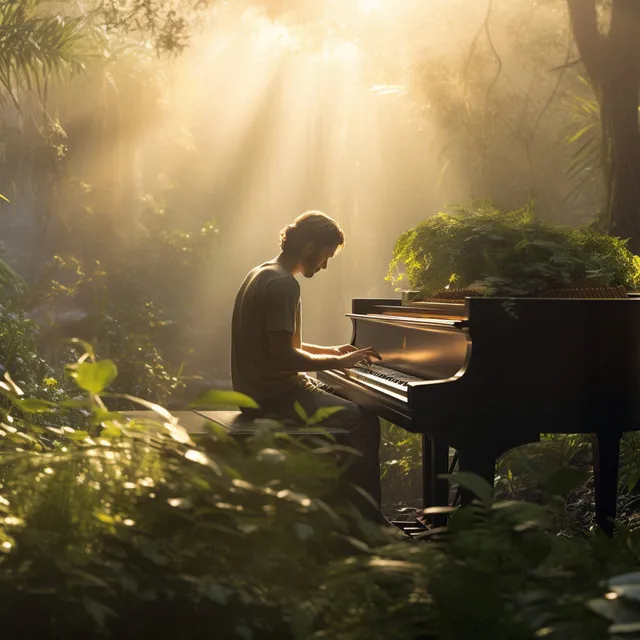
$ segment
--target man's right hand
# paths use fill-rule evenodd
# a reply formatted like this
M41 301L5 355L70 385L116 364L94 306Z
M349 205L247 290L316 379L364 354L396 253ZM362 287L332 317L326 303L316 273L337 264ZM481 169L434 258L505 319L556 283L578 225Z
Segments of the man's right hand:
M359 364L370 364L375 359L381 360L382 359L379 353L372 347L368 347L366 348L360 349L343 355L338 357L339 368L351 368Z

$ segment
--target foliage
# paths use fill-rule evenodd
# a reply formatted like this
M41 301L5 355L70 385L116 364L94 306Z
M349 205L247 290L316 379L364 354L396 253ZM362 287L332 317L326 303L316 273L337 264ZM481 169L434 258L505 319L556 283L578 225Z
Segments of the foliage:
M534 193L544 214L562 223L580 219L591 220L594 216L592 195L602 196L602 176L594 175L593 193L586 193L559 179L566 171L567 159L561 140L572 137L578 127L573 101L592 98L593 92L590 87L580 82L576 66L568 63L576 56L565 0L549 0L534 3L514 1L507 5L502 3L468 4L471 13L466 21L453 21L451 38L461 49L456 52L443 40L440 46L424 47L412 74L420 105L420 115L428 123L437 122L435 149L438 153L438 184L446 189L447 198L458 198L460 192L480 198L488 198L513 205L529 193ZM570 198L563 192L571 189Z
M17 2L3 2L0 6L0 85L18 106L14 92L19 86L25 86L30 89L39 89L48 77L66 70L76 72L81 69L84 57L83 44L83 25L81 20L43 12L41 0L21 0Z
M28 403L11 384L0 390L11 402L11 409L3 412L3 427L13 413L14 432L25 436L3 454L0 475L0 587L4 604L0 618L4 624L19 624L26 635L47 637L54 633L70 638L94 637L99 632L122 638L164 637L170 628L172 637L189 638L210 635L212 629L223 638L307 637L313 611L309 602L331 557L389 540L377 527L358 520L346 506L328 506L339 482L333 446L324 439L320 448L279 433L272 422L265 420L243 450L222 429L211 423L197 444L173 415L156 405L157 419L127 421L123 415L106 411L101 397L117 372L109 360L95 360L91 347L69 370L84 394L55 403ZM75 429L59 424L60 415L80 408L85 412L84 428ZM46 411L50 423L43 429L20 416Z
M35 345L36 327L22 312L15 310L9 303L0 303L0 375L10 370L16 384L26 395L47 400L58 400L62 398L69 387L64 382L58 372L53 369L38 352Z
M640 593L638 589L640 582L640 573L630 573L617 576L607 581L609 591L602 597L591 600L588 605L592 610L608 619L612 623L608 630L611 638L617 640L623 638L627 640L637 640L640 636Z
M574 94L567 99L567 107L572 119L572 122L565 137L565 141L569 146L571 154L570 163L567 170L567 176L574 185L567 199L575 197L578 193L586 189L590 189L599 193L601 200L604 201L602 190L604 184L603 177L606 160L603 156L605 149L603 145L600 114L600 109L596 99ZM589 83L580 76L580 81L584 86Z
M158 52L181 53L189 43L190 35L189 15L202 10L213 4L214 0L172 0L161 2L156 2L152 0L103 0L96 11L97 16L109 31L137 37L145 37L150 39Z
M98 235L95 230L96 219L91 214L79 219L60 242L61 249L73 242L63 255L55 255L48 263L41 276L20 302L33 310L42 328L41 343L53 347L62 338L76 336L93 343L99 356L115 360L121 372L116 384L116 390L163 403L183 389L182 373L194 353L197 337L194 332L198 309L193 290L210 269L218 232L212 220L183 228L177 228L163 203L146 194L140 201L140 209L127 224L127 235L107 224Z
M25 283L22 277L14 270L10 264L0 257L0 291L3 288L7 288L16 292L21 291L24 287Z
M73 393L52 403L23 397L8 376L0 388L10 407L2 409L3 452L0 456L0 593L4 602L0 620L34 636L147 638L162 637L193 638L212 634L225 638L358 639L496 638L532 640L537 637L588 639L606 638L610 624L633 618L634 576L611 577L634 570L640 559L640 531L620 527L616 538L556 535L557 524L563 521L561 495L575 488L580 479L555 469L545 476L546 505L511 501L492 502L490 486L471 474L456 474L451 478L479 496L469 508L452 510L448 528L428 531L424 539L399 541L356 517L336 496L340 481L333 455L340 449L323 440L320 446L280 433L272 421L261 421L254 436L241 447L216 425L209 423L201 436L190 435L175 416L159 406L141 403L156 412L157 419L129 419L104 407L117 373L114 362L96 359L91 345L76 343L85 353L67 368L77 387ZM248 398L212 391L206 400L252 406ZM627 617L607 606L611 589L623 599ZM84 420L73 428L66 425L65 413L80 411ZM35 415L47 415L45 426L32 422Z
M588 281L598 286L632 288L640 284L640 259L626 249L626 241L600 234L587 226L573 229L549 225L535 218L533 202L516 211L505 212L488 202L476 202L468 206L450 208L451 213L440 213L402 234L397 240L387 279L397 285L406 279L412 289L418 289L428 296L448 287L485 289L488 295L532 295L539 291ZM406 269L406 274L400 271L402 264Z
M381 448L380 452L381 472L381 478L386 512L390 513L398 509L410 509L421 508L422 500L422 491L421 454L422 446L421 437L386 421L381 420Z
M524 502L505 501L493 503L485 497L451 515L448 529L425 533L428 543L396 545L374 550L367 556L345 559L334 564L326 588L322 592L322 616L326 626L313 637L343 640L396 638L431 639L472 638L531 639L541 637L572 639L606 638L608 623L605 618L588 611L586 606L609 590L604 580L627 568L637 566L640 550L640 533L619 529L619 539L612 540L600 535L590 538L558 536L552 532L554 519L561 515L553 503L545 506ZM456 478L480 496L490 496L490 487L475 477L463 477Z

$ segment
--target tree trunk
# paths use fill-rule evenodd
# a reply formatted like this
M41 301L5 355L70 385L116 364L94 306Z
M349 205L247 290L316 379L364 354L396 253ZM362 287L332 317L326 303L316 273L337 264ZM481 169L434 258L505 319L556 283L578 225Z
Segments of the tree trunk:
M640 130L638 114L640 75L640 2L636 0L613 0L611 23L608 35L601 34L598 27L596 0L567 0L576 42L600 105L603 136L603 151L606 169L607 203L605 226L610 234L629 239L629 248L635 253L640 253Z
M640 50L637 43L640 38L640 2L636 0L619 0L613 4L613 13L606 54L607 66L601 82L601 115L607 155L608 228L611 234L629 239L629 248L635 253L640 253L640 131L638 115L638 96L640 77Z

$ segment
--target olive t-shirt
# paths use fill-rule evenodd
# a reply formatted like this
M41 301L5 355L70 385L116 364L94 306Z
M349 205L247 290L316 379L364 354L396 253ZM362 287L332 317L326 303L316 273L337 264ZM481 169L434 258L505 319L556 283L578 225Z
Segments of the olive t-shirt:
M275 262L267 262L249 271L236 296L232 321L232 338L231 359L233 389L251 397L258 402L275 398L292 390L302 382L304 376L295 372L278 370L272 364L268 347L267 332L272 331L287 331L293 333L293 344L296 349L301 347L300 287L298 281L283 267Z

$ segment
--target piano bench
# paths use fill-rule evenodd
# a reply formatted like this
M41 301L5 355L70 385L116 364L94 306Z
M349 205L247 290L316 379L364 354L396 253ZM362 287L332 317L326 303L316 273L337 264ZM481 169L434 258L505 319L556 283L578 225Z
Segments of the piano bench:
M232 437L240 439L245 439L255 433L260 419L255 420L244 416L241 411L223 410L195 410L196 414L225 428ZM296 436L304 437L333 436L337 442L343 442L348 434L347 430L334 427L324 427L320 424L317 429L305 427L298 423L283 421L282 426L282 432Z

